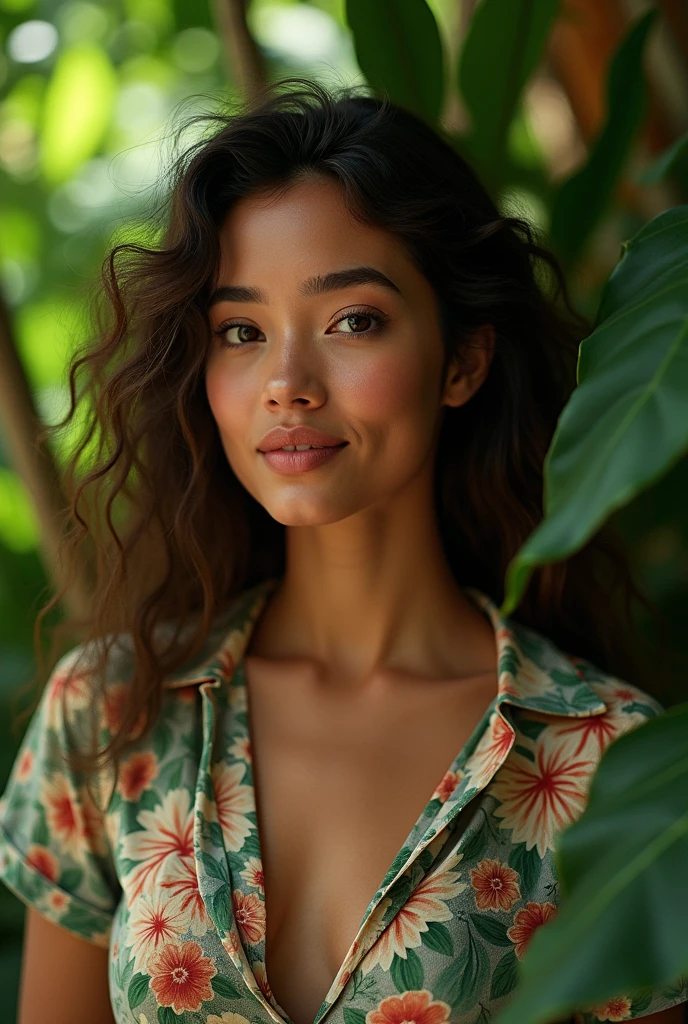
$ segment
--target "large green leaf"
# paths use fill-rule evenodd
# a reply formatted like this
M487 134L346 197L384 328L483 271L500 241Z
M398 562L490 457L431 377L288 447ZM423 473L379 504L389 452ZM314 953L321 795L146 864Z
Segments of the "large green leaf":
M79 45L65 50L60 56L52 73L45 98L43 128L41 142L41 164L46 180L53 185L64 181L97 151L110 122L116 90L116 75L105 49L92 45Z
M503 179L509 130L527 79L536 68L559 5L557 0L482 0L472 17L459 59L458 72L458 86L473 121L467 142L477 167L494 187L498 187Z
M523 961L520 981L513 1000L495 1024L540 1024L620 995L634 996L644 989L658 989L675 981L688 967L688 888L685 878L688 855L688 704L681 704L621 737L608 748L593 778L588 806L578 821L559 836L556 867L562 885L563 899L556 917L536 933Z
M662 476L688 448L688 204L661 213L624 246L622 258L605 286L594 332L581 343L578 365L578 385L560 417L544 466L544 518L508 566L503 614L509 614L518 603L534 566L561 560L582 547L612 511L628 503L635 495Z
M658 13L656 9L651 9L633 25L614 56L609 73L607 95L607 119L602 131L591 148L586 164L563 183L556 197L552 213L550 233L559 256L567 263L573 263L580 255L611 198L618 179L644 115L646 102L646 87L642 69L642 61L647 35Z
M444 89L444 59L441 37L435 17L425 0L346 0L346 18L353 35L357 62L372 87L387 92L392 100L431 123L437 121L442 108Z

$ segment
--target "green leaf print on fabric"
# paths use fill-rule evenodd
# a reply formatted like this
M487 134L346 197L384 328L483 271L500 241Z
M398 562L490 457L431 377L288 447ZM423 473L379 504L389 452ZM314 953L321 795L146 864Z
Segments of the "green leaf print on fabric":
M485 950L481 943L474 938L471 929L467 927L465 944L458 954L455 961L441 972L434 988L434 998L447 1002L454 1009L460 1011L468 1009L475 1004L478 993L482 991L489 976L489 961Z
M656 717L656 710L650 705L635 701L622 708L625 714L639 713L648 718Z
M127 992L128 1001L130 1009L133 1010L142 1003L148 994L150 981L149 976L141 973L136 973L132 978L129 984Z
M366 1020L366 1013L365 1011L349 1007L345 1007L343 1011L344 1020L345 1024L365 1024Z
M133 958L128 961L121 974L120 981L120 985L123 990L127 991L129 985L134 973L135 962L135 958ZM119 960L117 963L117 970L119 967Z
M636 996L632 999L631 1010L631 1017L636 1017L642 1015L647 1010L651 1003L653 997L651 991Z
M240 994L238 989L230 980L223 976L218 974L211 979L211 985L213 990L216 995L226 998L238 998Z
M174 738L172 730L168 724L163 724L156 732L153 748L159 762L163 761L171 746Z
M390 972L395 985L398 991L403 993L409 990L417 990L422 988L424 973L421 961L414 949L406 948L406 959L395 955L392 961Z
M226 861L219 860L207 853L202 853L201 858L204 867L208 875L225 883L229 883L229 874L227 868Z
M454 946L451 934L446 926L439 922L428 922L428 931L420 933L424 945L433 950L447 956L452 956L454 951Z
M213 894L211 898L213 915L216 921L218 929L222 937L229 931L230 923L230 906L231 898L228 884L224 882Z
M529 739L536 741L540 735L543 729L547 728L547 722L544 722L519 716L517 720L518 729L522 733Z
M684 990L688 990L688 975L685 975L678 978L676 982L662 990L662 996L667 999L671 1000L675 999L682 994Z
M45 815L42 809L36 808L37 813L36 820L32 832L32 842L45 846L48 845L50 837Z
M68 891L75 891L81 885L83 878L83 870L78 868L74 868L72 869L67 869L61 873L59 880L61 887Z
M519 754L532 762L535 762L535 756L533 752L529 749L519 744L515 744L513 748L514 752Z
M508 951L498 963L493 973L490 994L490 999L498 999L502 998L514 990L518 981L518 963L514 948Z
M520 843L514 846L509 856L509 866L517 872L521 880L521 892L531 892L539 880L542 868L542 861L536 847L532 847L529 851L526 847L526 843Z
M477 862L482 858L483 854L487 848L489 840L489 832L481 818L471 836L467 831L463 836L470 835L462 849L465 862Z
M470 916L471 921L478 932L486 941L493 945L502 946L511 946L513 945L507 934L507 925L495 918L490 917L485 914L472 913Z

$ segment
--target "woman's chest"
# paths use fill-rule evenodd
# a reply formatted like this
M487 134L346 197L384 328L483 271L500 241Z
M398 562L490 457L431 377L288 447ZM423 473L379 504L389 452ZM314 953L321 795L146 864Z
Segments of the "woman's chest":
M445 799L457 782L450 769L495 695L495 676L453 683L403 683L393 692L382 689L357 697L343 697L298 684L275 699L274 679L249 664L252 760L265 889L266 932L265 949L266 971L274 997L296 1024L311 1024L359 930L366 911L387 872L429 803Z

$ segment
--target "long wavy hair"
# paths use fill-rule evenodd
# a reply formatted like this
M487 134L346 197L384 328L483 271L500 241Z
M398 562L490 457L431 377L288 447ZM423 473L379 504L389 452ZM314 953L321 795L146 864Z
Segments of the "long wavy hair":
M476 586L499 604L503 598L506 566L543 517L543 463L559 415L575 383L575 353L591 326L573 308L559 264L526 218L503 215L449 137L381 96L363 95L356 86L330 90L302 78L289 76L270 86L257 106L189 117L174 131L178 147L163 180L162 200L150 214L150 244L130 241L111 247L94 288L94 332L72 355L68 373L70 406L62 421L44 428L44 438L69 426L78 436L64 473L67 499L62 557L74 580L78 566L89 568L91 592L88 615L67 617L54 628L50 661L67 634L95 648L92 685L103 691L109 649L118 632L130 633L136 665L122 719L103 750L76 751L75 764L88 773L122 757L143 714L146 734L159 714L164 676L180 668L203 647L214 619L241 590L284 572L286 531L244 490L227 462L204 389L204 368L212 336L206 307L220 255L219 227L236 201L258 190L279 193L305 174L337 180L350 213L367 224L393 233L437 294L447 366L471 344L471 331L487 322L495 325L496 349L487 379L466 405L447 409L438 445L434 486L437 520L447 560L459 584ZM623 547L606 527L572 557L536 570L513 619L540 630L564 649L632 682L639 663L632 635L631 606L635 598L656 612L634 583ZM40 625L71 585L68 581L38 612L34 633L40 675L46 675ZM163 650L156 639L158 625L171 619L186 631ZM195 132L193 143L178 148L189 127Z

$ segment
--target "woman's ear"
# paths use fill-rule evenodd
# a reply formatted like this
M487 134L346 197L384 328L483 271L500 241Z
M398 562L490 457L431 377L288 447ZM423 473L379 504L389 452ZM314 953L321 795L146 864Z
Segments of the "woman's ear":
M448 368L445 383L442 404L455 407L465 404L481 386L488 373L494 353L496 341L494 327L490 324L486 324L472 332L470 341L461 347L461 353L453 358Z

